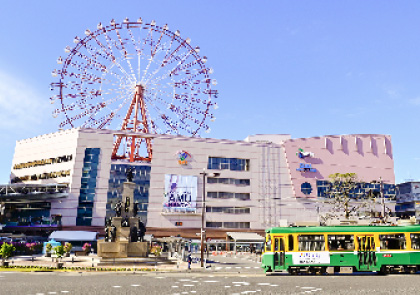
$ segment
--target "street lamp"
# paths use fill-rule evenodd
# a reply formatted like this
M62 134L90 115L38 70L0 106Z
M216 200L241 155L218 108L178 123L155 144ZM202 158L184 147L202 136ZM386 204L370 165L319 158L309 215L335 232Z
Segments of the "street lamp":
M204 171L199 174L202 175L203 187L202 195L201 218L201 246L200 253L201 251L201 267L204 267L204 249L205 229L205 213L206 209L205 200L206 192L205 188L206 178L208 176L212 177L216 177L220 176L220 173L206 173L205 169L202 170Z

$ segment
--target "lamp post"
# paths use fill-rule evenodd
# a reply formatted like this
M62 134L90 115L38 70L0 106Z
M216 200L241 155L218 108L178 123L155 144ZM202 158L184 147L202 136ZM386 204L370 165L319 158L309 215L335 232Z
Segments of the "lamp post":
M207 176L215 177L219 177L220 173L206 173L205 169L202 170L204 171L199 174L202 175L203 189L202 193L201 220L201 230L200 234L201 240L201 245L200 249L201 257L201 267L204 267L204 250L205 230L205 218L206 206L205 202L206 192L205 185Z

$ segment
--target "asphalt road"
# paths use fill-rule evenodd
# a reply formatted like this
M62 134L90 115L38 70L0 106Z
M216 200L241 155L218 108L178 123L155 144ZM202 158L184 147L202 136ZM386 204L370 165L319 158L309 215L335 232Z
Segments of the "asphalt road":
M391 275L387 276L369 275L315 276L293 276L283 275L267 276L260 274L254 274L214 273L210 272L200 273L84 273L10 273L2 272L0 276L0 293L9 295L18 294L30 294L34 295L51 294L173 294L290 294L420 294L420 275Z

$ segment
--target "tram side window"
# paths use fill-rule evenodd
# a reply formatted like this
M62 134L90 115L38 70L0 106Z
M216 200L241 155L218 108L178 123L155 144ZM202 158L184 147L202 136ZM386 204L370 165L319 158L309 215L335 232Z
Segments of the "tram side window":
M332 251L346 251L350 250L352 251L355 249L354 244L354 236L352 235L328 235L328 240L329 250Z
M324 251L325 249L325 240L323 235L299 235L298 238L298 250L301 251Z
M419 250L420 250L420 234L410 234L411 244L412 249Z
M405 235L401 233L402 234L395 234L379 235L381 251L382 250L401 250L406 249L406 242Z
M294 242L293 235L289 235L288 240L289 238L289 243L288 241L289 247L289 251L293 251L294 249Z

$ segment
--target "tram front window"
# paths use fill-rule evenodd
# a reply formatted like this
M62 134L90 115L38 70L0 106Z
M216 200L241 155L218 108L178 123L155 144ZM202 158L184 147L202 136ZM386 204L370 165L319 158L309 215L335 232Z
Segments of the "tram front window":
M298 251L325 251L325 240L323 235L299 235L298 238Z
M328 240L329 250L332 251L352 251L355 249L354 244L354 236L352 235L328 235Z
M406 249L406 244L405 235L401 233L402 234L393 234L381 235L379 236L380 240L380 246L382 250L402 250Z
M269 236L265 245L265 249L266 247L265 251L268 252L272 251L271 248L271 244L272 246L271 242L271 238Z

